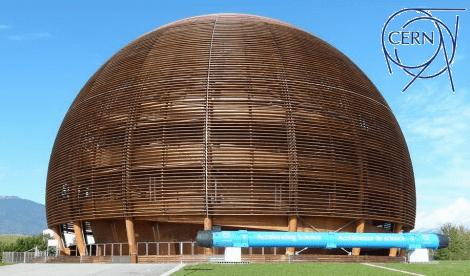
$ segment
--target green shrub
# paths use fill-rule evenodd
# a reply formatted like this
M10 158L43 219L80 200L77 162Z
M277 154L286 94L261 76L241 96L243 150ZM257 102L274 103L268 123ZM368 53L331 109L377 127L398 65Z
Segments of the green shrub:
M437 250L435 254L435 258L439 260L470 260L470 229L464 227L463 225L459 226L452 225L451 223L447 223L440 228L439 233L450 237L450 242L447 248Z
M32 249L37 246L43 251L47 249L47 245L50 238L48 235L41 234L34 236L27 236L18 238L14 243L8 243L0 242L0 263L3 257L3 252L23 252Z

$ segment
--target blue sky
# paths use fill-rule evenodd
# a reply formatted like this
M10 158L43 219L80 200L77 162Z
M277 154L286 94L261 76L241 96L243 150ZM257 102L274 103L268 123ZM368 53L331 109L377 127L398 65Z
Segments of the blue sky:
M468 8L468 2L458 1L448 3L428 1L412 2L390 2L376 1L354 2L175 2L48 2L15 2L1 1L0 9L0 195L14 195L44 204L48 161L54 140L63 117L76 95L98 67L128 43L143 34L175 20L203 14L224 12L262 15L290 23L320 37L340 50L356 63L376 85L390 105L404 133L410 152L415 173L418 202L417 229L433 228L444 222L463 223L470 227L470 85L468 80L470 59L470 11L448 12L431 12L440 19L455 33L455 15L460 16L456 55L451 68L456 92L452 92L447 72L436 78L416 81L405 93L400 92L412 78L393 65L393 75L388 73L381 45L381 34L384 24L393 13L404 8ZM430 45L425 47L400 45L399 51L411 66L415 58L428 59L433 53ZM441 69L444 62L444 57L441 53L429 70ZM423 24L422 29L438 32L430 23ZM445 37L446 45L451 45L449 38Z

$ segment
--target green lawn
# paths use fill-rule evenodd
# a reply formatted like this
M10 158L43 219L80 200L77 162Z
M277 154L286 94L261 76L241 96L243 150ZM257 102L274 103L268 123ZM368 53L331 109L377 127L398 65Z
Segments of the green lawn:
M396 269L404 270L415 273L422 274L429 276L438 275L470 275L470 261L439 261L439 264L401 264L403 263L395 264L382 264L384 266Z
M0 243L4 242L5 243L13 243L18 239L22 237L26 237L22 235L0 235Z
M407 275L399 272L396 272L355 263L298 263L292 264L286 263L270 264L265 264L226 265L222 264L206 264L188 265L172 275L178 276L187 275L195 276L204 275L221 275L225 276L238 275L328 275ZM439 264L375 264L383 266L430 276L435 275L470 275L470 261L440 261Z
M0 266L12 265L12 263L1 263L0 261Z

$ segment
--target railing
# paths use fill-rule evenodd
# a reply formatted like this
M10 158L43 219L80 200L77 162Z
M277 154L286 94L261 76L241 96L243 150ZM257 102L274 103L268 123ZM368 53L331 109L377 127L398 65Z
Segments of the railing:
M197 246L196 242L187 241L189 242L137 242L137 255L141 256L158 255L203 255L206 248ZM87 256L129 256L130 252L128 243L101 243L97 244L93 244L87 245ZM284 254L283 252L279 252L277 248L266 248L246 248L242 249L242 254L251 255L271 255ZM214 254L224 254L224 248L214 248ZM74 255L78 256L77 249Z
M139 256L158 255L199 255L204 254L205 248L197 246L195 242L137 242L137 252ZM250 248L242 249L242 254L248 254L250 255L257 254L266 255L264 254L277 255L277 248L263 248ZM214 254L224 254L224 248L214 248Z
M196 242L137 242L137 255L142 256L147 256L154 255L158 256L181 255L204 255L206 248L197 246ZM101 243L86 245L87 256L110 256L114 257L121 256L130 256L130 252L128 243ZM40 258L44 258L44 262L49 255L45 252L38 251L40 252L3 252L3 263L26 263L34 260L34 262L41 262ZM261 248L242 248L242 254L247 255L283 255L285 252L278 252L278 248ZM218 255L223 255L226 248L213 248L213 254ZM71 251L72 252L71 256L79 256L78 250L76 249ZM56 250L55 258L56 257L60 256L60 251Z
M128 243L101 243L97 244L87 245L87 252L89 256L129 256L130 254Z
M47 256L47 252L45 251L43 252L3 252L2 261L4 263L20 263L39 262L45 262Z
M225 259L222 251L225 248L214 249L214 255L210 256L202 254L205 248L198 247L194 242L164 242L154 243L139 243L138 245L141 249L148 248L147 255L141 254L138 259L138 263L162 263L166 262L177 263L198 263L202 262L217 263L225 263ZM131 259L128 252L125 249L127 244L116 244L105 244L87 245L88 252L92 252L96 254L101 246L103 255L96 255L76 257L70 256L49 256L44 252L3 252L3 263L41 263L45 262L86 263L92 263L95 261L111 263L130 263ZM271 254L279 251L272 248L242 248L242 263L264 263L287 262L355 262L402 262L406 261L406 257L372 256L328 255L303 254L291 256L283 254ZM152 247L157 248L163 248L160 255L151 254ZM175 248L179 248L180 250L175 255ZM198 253L199 248L202 253ZM118 252L119 248L119 254L113 255ZM114 251L110 248L116 248ZM167 250L169 245L170 251Z

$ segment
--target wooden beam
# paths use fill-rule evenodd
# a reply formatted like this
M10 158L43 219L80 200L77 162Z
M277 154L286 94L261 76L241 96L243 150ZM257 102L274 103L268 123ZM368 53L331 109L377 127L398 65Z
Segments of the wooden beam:
M395 226L394 233L401 233L403 225L402 223L395 223ZM394 257L398 256L397 255L397 248L390 248L389 255L389 256Z
M65 255L63 242L62 239L59 228L59 225L54 225L52 231L53 229L54 237L57 240L58 244L59 255Z
M208 217L204 218L204 230L211 230L212 228L212 217L210 216L206 216ZM212 255L213 253L213 249L211 248L205 248L205 255Z
M365 220L363 219L361 219L357 221L356 228L356 233L362 233L364 232L365 224ZM353 248L352 253L352 255L356 256L360 255L360 248Z
M288 231L288 223L280 219L280 216L256 215L229 215L225 216L212 216L212 225L219 225L229 227L251 230L276 231ZM351 221L351 219L331 217L313 216L301 216L305 221L313 226L321 232L334 231ZM186 223L190 224L203 225L205 216L189 216L175 215L173 216L164 216L134 217L134 221L166 222L177 223ZM364 232L374 232L372 233L389 232L385 229L377 227L367 223L365 226ZM298 218L297 231L304 232L314 231L311 227L305 224ZM356 228L356 224L352 223L343 229L342 231L349 232L354 232ZM157 230L157 226L155 226L155 230Z
M133 218L127 217L125 220L127 235L128 242L129 246L129 249L131 257L131 263L137 263L137 252L135 238L134 226L134 222Z
M80 256L85 256L86 254L86 247L83 236L82 226L81 221L74 221L73 224L76 240L76 244L77 248L79 251Z
M288 222L288 231L291 232L297 232L297 216L295 215L289 215ZM288 247L286 251L286 254L289 255L294 255L295 253L295 248L293 247Z
M405 257L407 252L407 250L406 250L402 248L401 250L400 248L399 256L401 257ZM403 230L404 232L405 233L411 232L410 231L410 227L406 226L405 226Z

